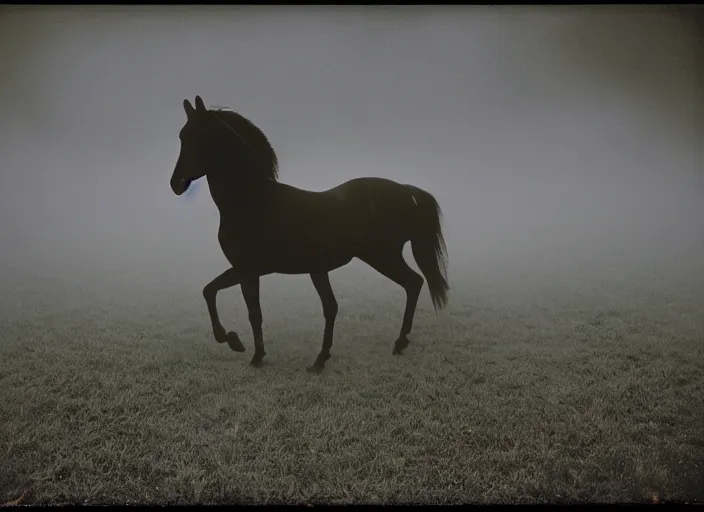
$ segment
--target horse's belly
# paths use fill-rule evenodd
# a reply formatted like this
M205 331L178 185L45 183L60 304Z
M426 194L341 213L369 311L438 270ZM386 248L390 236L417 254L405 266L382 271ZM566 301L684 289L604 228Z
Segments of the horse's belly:
M268 228L244 233L242 229L232 231L222 224L219 233L219 241L225 255L233 266L241 268L245 271L262 275L273 273L296 274L327 272L345 265L355 256L355 251L363 239L368 236L368 231L358 226L359 222L340 222L336 219L339 215L317 217L314 221L307 220L303 228L297 218L289 219L289 225L275 225ZM236 233L236 237L229 237L230 233Z
M350 262L353 256L351 252L342 247L321 246L316 244L316 245L304 247L295 245L284 246L272 256L271 263L272 272L288 274L298 274L328 272L345 265Z

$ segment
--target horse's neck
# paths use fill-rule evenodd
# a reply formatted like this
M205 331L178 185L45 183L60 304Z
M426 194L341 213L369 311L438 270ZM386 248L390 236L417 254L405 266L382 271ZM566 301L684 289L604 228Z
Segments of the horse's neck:
M264 206L274 189L275 183L248 185L244 183L236 183L231 179L208 175L207 180L212 198L220 213L221 219L230 222L247 222L248 214L253 213L253 209L257 209Z
M211 196L215 204L221 213L225 212L230 207L229 203L233 202L233 198L237 195L234 187L221 178L215 177L209 174L206 177Z

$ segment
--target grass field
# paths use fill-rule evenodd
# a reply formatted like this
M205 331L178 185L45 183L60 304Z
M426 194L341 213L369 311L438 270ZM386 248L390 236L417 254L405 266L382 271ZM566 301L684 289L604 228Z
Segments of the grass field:
M240 355L213 341L199 288L175 293L156 291L109 299L104 295L77 305L41 289L3 299L0 354L0 500L39 504L76 503L444 503L635 502L704 500L704 289L694 281L553 281L550 285L531 278L498 287L499 279L454 278L450 308L436 317L424 289L409 347L403 356L392 356L391 349L401 321L404 293L382 281L344 283L332 276L340 306L333 356L321 376L305 373L320 348L323 322L321 307L309 281L301 277L283 291L272 292L278 277L267 278L262 290L267 356L260 370L247 366L252 353L251 332L239 290L221 293L220 306L225 326L238 330L249 351Z

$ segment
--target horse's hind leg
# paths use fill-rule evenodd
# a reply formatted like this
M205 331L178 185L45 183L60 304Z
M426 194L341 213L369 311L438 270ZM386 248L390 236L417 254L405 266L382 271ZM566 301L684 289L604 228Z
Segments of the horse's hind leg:
M332 345L335 319L338 311L338 305L331 286L328 273L315 273L310 275L313 283L321 299L322 303L325 322L323 341L322 348L313 365L307 368L308 372L319 373L324 369L325 362L330 358L330 349Z
M227 342L231 349L238 352L243 352L245 349L236 333L232 332L226 332L219 319L216 302L217 293L222 290L235 286L241 282L241 274L234 268L230 268L214 279L203 288L203 295L206 302L215 338L218 343L222 343Z
M244 299L248 310L248 314L253 333L255 348L255 353L250 363L253 366L257 367L261 366L263 357L266 355L264 348L262 326L262 315L260 303L260 281L259 276L242 280L241 287Z
M391 251L380 251L358 257L379 272L404 288L407 297L401 330L399 336L394 345L393 354L400 354L409 345L408 335L411 331L417 303L424 281L423 277L409 267L404 258L402 248Z

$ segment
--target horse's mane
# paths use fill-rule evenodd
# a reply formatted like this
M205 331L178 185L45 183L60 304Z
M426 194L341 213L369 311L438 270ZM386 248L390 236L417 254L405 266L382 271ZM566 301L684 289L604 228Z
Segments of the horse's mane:
M246 169L241 169L241 171L249 171L258 175L254 178L262 178L267 181L278 181L278 158L271 144L263 132L249 120L240 114L236 112L223 108L215 108L208 110L230 127L233 131L232 136L240 138L239 143L244 142L247 147L251 166Z

